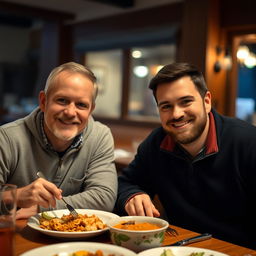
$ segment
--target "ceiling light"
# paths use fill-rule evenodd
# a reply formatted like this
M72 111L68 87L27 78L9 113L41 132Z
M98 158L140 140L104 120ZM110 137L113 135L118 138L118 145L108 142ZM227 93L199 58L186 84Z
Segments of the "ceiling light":
M248 68L252 68L256 66L256 58L254 54L250 54L244 61L244 65Z
M135 51L132 51L132 57L135 58L141 58L142 54L141 51L137 50L133 50Z
M133 70L133 73L138 77L142 78L147 76L148 74L148 68L145 66L135 66Z
M246 46L239 46L237 53L237 57L239 60L243 60L247 58L249 54L249 48Z

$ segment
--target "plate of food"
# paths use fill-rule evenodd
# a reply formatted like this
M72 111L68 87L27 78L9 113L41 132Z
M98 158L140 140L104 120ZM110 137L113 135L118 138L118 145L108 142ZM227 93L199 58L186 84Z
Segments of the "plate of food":
M228 255L217 251L201 248L194 247L180 246L168 246L164 247L160 247L146 250L141 252L136 255L140 256L228 256Z
M67 209L63 209L61 210L56 210L40 213L35 216L29 218L27 225L32 228L45 234L48 235L61 238L86 238L95 236L103 233L108 230L107 223L113 218L120 217L117 215L112 213L99 210L85 209L75 209L78 213L78 217L74 219Z
M21 256L36 256L40 255L49 256L105 256L136 256L137 254L125 248L123 248L119 246L108 244L93 242L69 242L65 243L61 243L44 246L34 249L28 251L20 255Z

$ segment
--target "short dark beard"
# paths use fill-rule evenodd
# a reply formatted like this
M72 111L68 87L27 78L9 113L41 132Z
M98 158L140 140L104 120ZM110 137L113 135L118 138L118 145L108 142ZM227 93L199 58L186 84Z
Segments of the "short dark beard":
M207 118L205 121L206 122L200 123L200 124L195 131L194 135L188 138L186 138L182 140L177 140L177 143L187 145L185 144L189 144L195 141L200 137L204 130L207 122Z
M165 130L177 143L185 145L189 144L197 140L202 134L206 126L207 122L207 114L205 110L204 111L204 115L203 119L198 125L198 127L195 127L195 131L194 129L193 132L192 136L184 138L185 139L178 139L176 135L171 132L167 130Z

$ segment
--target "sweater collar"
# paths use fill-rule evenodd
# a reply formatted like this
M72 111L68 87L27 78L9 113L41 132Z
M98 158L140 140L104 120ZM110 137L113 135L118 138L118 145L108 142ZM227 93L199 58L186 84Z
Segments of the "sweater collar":
M206 148L205 154L207 155L218 152L218 146L216 130L215 121L212 111L209 114L209 129L205 145L205 150ZM167 135L166 135L163 140L160 146L160 148L165 150L168 151L173 152L176 145L176 143L172 138L171 136Z

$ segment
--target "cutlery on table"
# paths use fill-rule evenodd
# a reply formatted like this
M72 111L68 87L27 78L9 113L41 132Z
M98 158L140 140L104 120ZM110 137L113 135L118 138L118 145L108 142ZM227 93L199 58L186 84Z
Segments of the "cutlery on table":
M166 233L169 233L167 234L175 236L179 235L176 229L172 228L169 226L166 231Z
M61 198L61 199L65 204L66 207L70 212L73 217L76 218L78 217L78 214L74 208L63 199L65 198ZM38 171L37 174L38 177L41 178L45 178L43 179L47 180L45 176L42 172Z
M180 246L187 245L193 243L202 241L212 238L212 235L208 233L203 233L203 234L189 238L181 240L177 242L171 244L165 245L163 246Z

